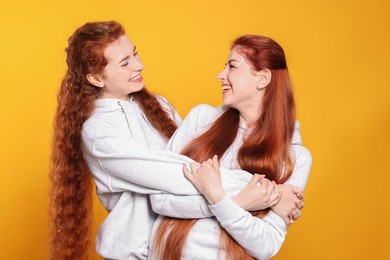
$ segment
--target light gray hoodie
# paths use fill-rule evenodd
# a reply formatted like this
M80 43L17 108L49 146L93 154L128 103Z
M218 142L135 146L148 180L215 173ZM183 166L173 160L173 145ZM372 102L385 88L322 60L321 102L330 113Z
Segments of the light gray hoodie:
M236 193L227 191L228 196L221 201L211 206L207 204L203 196L180 196L173 194L151 194L151 200L154 211L161 215L155 223L152 232L151 240L150 259L154 259L156 254L153 249L153 240L162 216L166 216L186 218L200 218L190 232L183 250L182 259L191 260L204 260L225 259L226 252L220 246L219 235L220 231L219 224L252 256L258 259L266 259L276 254L282 245L286 234L286 226L282 219L271 211L262 219L255 217L235 204L230 196ZM176 152L181 151L184 145L207 130L223 110L206 105L199 105L191 110L167 145L167 149ZM285 182L303 189L306 185L311 167L312 159L310 152L303 146L299 131L300 125L296 121L295 130L292 138L291 153L294 164L294 169L291 177ZM245 136L249 133L249 129L241 124L236 139L220 160L221 167L233 169L238 168L237 154Z
M84 123L82 131L82 146L84 158L92 174L96 187L98 197L103 205L110 213L101 226L96 237L96 250L102 256L108 259L147 259L150 234L154 222L157 216L152 210L149 195L163 192L180 195L199 195L198 190L184 177L181 166L194 161L186 157L172 152L161 150L166 146L166 141L151 125L135 100L131 97L130 101L124 101L113 99L101 99L96 101L96 109L89 119ZM237 171L223 170L223 188L230 192L238 193L250 180L252 175L244 171ZM181 121L176 112L164 98L158 96L159 101L177 123Z

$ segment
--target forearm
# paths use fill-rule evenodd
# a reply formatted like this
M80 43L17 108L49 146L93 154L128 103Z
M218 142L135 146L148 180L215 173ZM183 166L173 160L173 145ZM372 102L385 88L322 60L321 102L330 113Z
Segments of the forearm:
M179 218L205 218L213 216L212 212L210 211L208 203L203 195L189 195L185 196L172 194L162 193L164 194L154 194L150 196L153 209L155 212L161 215ZM230 195L236 195L242 188L246 186L252 175L244 171L238 170L230 170L222 169L222 181L223 189Z
M293 171L290 177L285 183L285 184L289 184L299 188L303 191L305 189L309 176L312 164L312 157L310 151L305 147L301 145L292 145L293 153L294 151L295 161Z
M269 218L261 219L253 216L248 212L242 209L235 204L230 197L226 197L223 201L209 207L211 211L215 215L222 227L252 256L259 259L266 259L276 254L279 250L285 238L285 232L283 228L284 224L282 220L277 221L273 218Z
M171 217L187 219L195 219L211 217L213 216L205 199L203 195L180 196L171 194L154 194L150 196L153 211L160 215Z

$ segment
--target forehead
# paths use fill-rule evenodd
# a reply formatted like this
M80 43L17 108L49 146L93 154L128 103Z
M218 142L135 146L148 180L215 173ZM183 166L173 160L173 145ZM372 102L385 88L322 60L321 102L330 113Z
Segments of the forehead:
M236 45L235 47L231 49L229 56L229 60L233 59L238 61L241 62L246 62L246 60L244 56L243 56L237 51L238 47Z
M112 61L114 62L118 62L120 61L127 56L131 55L133 53L134 49L134 45L126 35L122 35L119 39L112 43L107 46L104 51L104 55L108 62Z

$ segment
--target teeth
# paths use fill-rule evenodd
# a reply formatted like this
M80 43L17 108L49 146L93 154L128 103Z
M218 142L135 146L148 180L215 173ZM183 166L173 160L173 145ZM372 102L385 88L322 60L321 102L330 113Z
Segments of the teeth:
M231 86L224 85L223 87L222 85L222 90L230 90L231 88Z
M141 76L141 74L140 74L136 76L132 78L131 77L131 81L133 81L139 79Z

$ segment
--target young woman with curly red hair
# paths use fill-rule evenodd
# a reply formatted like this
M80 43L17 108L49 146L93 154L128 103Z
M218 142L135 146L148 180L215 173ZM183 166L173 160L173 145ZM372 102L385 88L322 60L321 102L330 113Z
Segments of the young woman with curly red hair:
M147 259L150 229L157 216L152 210L148 195L162 192L183 195L195 195L200 193L182 174L182 164L194 162L188 157L162 150L181 121L174 109L163 97L150 94L144 87L142 75L143 65L133 44L126 35L123 27L115 21L88 23L77 29L69 39L66 51L68 69L62 82L58 96L58 106L54 122L50 198L50 259L87 259L91 221L92 178L96 187L97 194L102 204L110 213L100 228L96 240L96 247L99 254L109 259ZM223 170L224 189L238 193L252 178L250 174L242 171ZM257 197L273 198L267 202L270 206L279 196L261 195ZM180 209L174 217L182 217Z
M197 161L206 161L201 164L191 163L191 173L184 167L185 175L205 197L210 206L199 196L180 196L165 194L151 196L152 206L160 215L153 229L150 254L153 259L175 260L184 259L266 259L277 253L284 240L286 226L274 213L278 213L283 206L283 197L291 192L288 183L304 189L310 171L312 160L310 153L302 144L298 130L300 125L295 120L295 104L284 52L280 45L268 37L256 35L246 35L235 40L225 67L218 77L222 84L224 109L201 105L192 110L172 137L168 145L172 151L180 152ZM264 174L266 178L278 184L279 189L283 192L282 199L274 206L250 213L239 207L242 202L223 189L219 165L225 168L242 169L252 173ZM184 219L170 218L172 209L176 207L184 207L188 205L188 216L199 219ZM251 185L260 189L269 184L260 179L259 183L252 181Z

